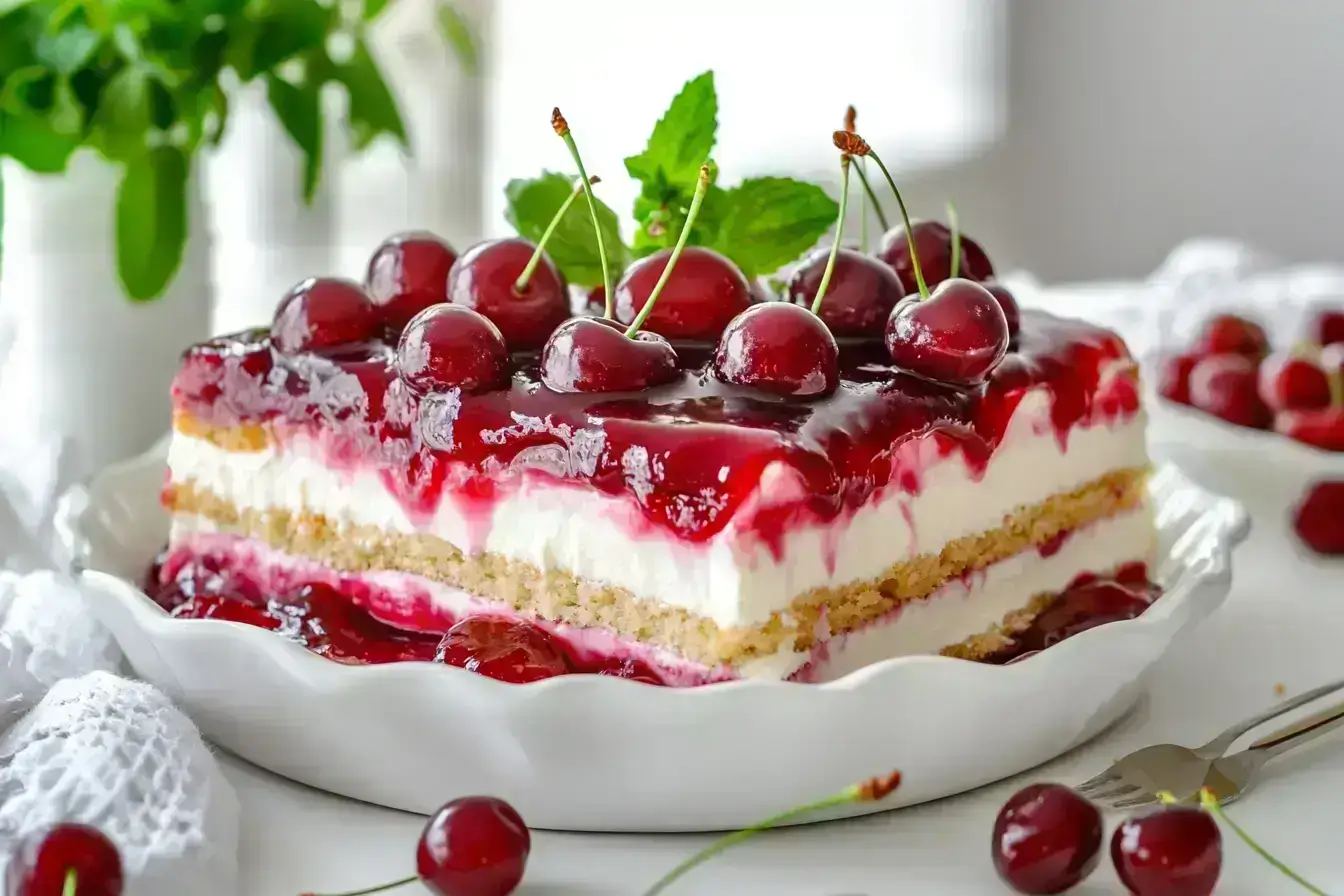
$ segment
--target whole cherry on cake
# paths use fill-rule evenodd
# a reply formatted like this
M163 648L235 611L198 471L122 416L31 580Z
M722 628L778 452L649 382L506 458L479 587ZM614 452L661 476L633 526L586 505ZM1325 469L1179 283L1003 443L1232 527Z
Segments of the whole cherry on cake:
M912 223L907 220L884 234L878 256L897 273L907 294L917 292L920 276L915 273L917 258L925 284L930 288L952 277L962 277L976 281L989 280L994 274L994 269L986 253L976 241L960 233L955 240L953 229L941 222L920 220Z
M486 317L466 307L446 303L430 307L416 315L406 326L399 341L397 352L398 373L412 391L420 395L433 391L458 387L470 393L500 387L507 380L509 360L508 347L499 329Z
M286 353L296 353L337 347L350 343L373 339L382 334L382 322L371 298L360 284L340 278L309 278L292 287L277 305L271 329L272 342L279 350Z
M991 844L991 853L998 875L1017 892L1025 894L1056 894L1065 892L1089 876L1099 865L1103 840L1102 816L1093 804L1069 788L1055 784L1033 784L1018 792L1003 805L995 821Z
M384 242L374 251L368 263L365 286L385 325L395 332L400 332L414 316L430 306L446 302L448 274L457 258L457 252L445 241L431 233L415 232L395 235Z
M115 845L97 829L83 824L63 823L21 841L9 861L5 874L5 896L122 896L124 876L120 855Z
M818 313L832 333L838 337L882 339L889 313L907 293L891 267L872 257L849 248L841 248L835 255L829 287ZM797 305L810 306L816 297L833 252L820 248L810 256L791 274L786 286L788 300Z
M644 317L642 328L670 339L711 342L717 339L732 318L753 304L754 296L746 278L733 262L711 249L688 245L676 258L674 272L667 278L658 292L656 308ZM664 249L631 264L615 287L615 312L617 319L629 326L651 302L655 291L665 272L673 263L673 249Z

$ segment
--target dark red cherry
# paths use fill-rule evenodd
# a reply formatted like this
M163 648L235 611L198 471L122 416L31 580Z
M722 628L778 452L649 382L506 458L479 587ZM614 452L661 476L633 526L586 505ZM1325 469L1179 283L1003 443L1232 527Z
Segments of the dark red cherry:
M1296 441L1327 451L1344 452L1344 406L1334 406L1311 410L1281 412L1274 417L1273 427L1276 432Z
M1260 397L1258 361L1252 356L1240 354L1221 354L1202 357L1191 369L1189 384L1190 402L1192 406L1236 425L1261 429L1268 428L1273 419L1272 413Z
M1344 480L1328 480L1312 483L1293 510L1293 527L1301 541L1318 554L1329 556L1344 556Z
M568 288L563 277L544 253L521 295L515 289L516 281L525 269L536 247L529 241L519 238L490 240L473 246L457 259L449 272L447 284L448 301L473 309L490 319L499 329L511 351L541 348L554 329L570 315Z
M1056 894L1065 892L1088 877L1099 865L1103 840L1103 827L1100 812L1093 804L1069 788L1056 784L1033 784L1018 792L1003 805L995 821L991 845L993 862L1000 877L1017 892L1024 894Z
M1331 392L1329 379L1325 371L1313 360L1289 354L1274 354L1265 360L1259 369L1259 393L1262 400L1273 410L1306 410L1328 406L1331 401Z
M1213 316L1206 321L1195 341L1192 352L1203 355L1224 354L1237 354L1256 359L1262 358L1270 352L1268 339L1262 327L1254 322L1237 315L1224 314Z
M122 896L124 882L122 863L117 848L107 837L95 828L83 824L64 823L25 839L19 843L6 869L5 878L5 896L63 896L66 892L66 880L73 871L75 883L73 891L78 896Z
M500 331L489 319L473 310L459 305L439 304L422 311L411 320L402 333L397 350L398 373L414 393L423 395L433 391L458 387L469 393L501 387L508 377L509 350Z
M1322 309L1314 315L1310 325L1310 340L1317 345L1326 346L1334 344L1344 344L1344 308Z
M470 796L456 799L443 806L429 820L420 838L417 850L417 872L426 886L441 896L507 896L515 891L522 879L530 850L530 833L517 811L505 801L494 797Z
M995 281L987 281L982 284L998 302L1004 313L1008 326L1010 337L1015 337L1020 330L1021 311L1016 299L1011 292L1002 284Z
M1220 875L1222 861L1221 837L1217 824L1208 812L1192 806L1169 806L1125 820L1114 832L1110 847L1111 857L1122 884L1135 896L1210 896Z
M678 376L677 355L670 343L659 335L642 330L632 338L625 336L625 327L606 318L582 317L568 320L554 331L541 352L540 376L546 386L556 392L577 393L636 391L670 382Z
M360 285L352 281L338 278L308 278L290 289L277 306L271 329L272 342L284 353L296 353L326 348L372 339L380 334L381 326L378 313L369 296Z
M885 336L887 348L895 365L930 380L961 385L971 385L983 381L1005 356L1010 340L1007 320L999 303L989 291L979 284L962 278L955 278L941 282L926 301L915 296L907 297L894 309L887 322Z
M366 287L374 303L379 308L384 325L398 332L417 314L427 308L447 301L447 277L457 257L456 251L444 240L425 231L394 235L381 244L370 257L366 277Z
M563 652L552 637L540 628L522 621L490 616L470 616L457 623L445 633L439 644L435 661L463 668L498 680L516 683L526 683L565 674L571 671Z
M720 379L733 384L752 387L777 395L802 398L823 396L834 392L839 382L839 353L835 337L822 320L807 309L787 302L770 302L752 306L730 321L720 338L714 360L715 370Z
M851 249L843 248L838 251L830 282L818 314L835 336L881 338L890 312L907 293L891 267L872 257ZM790 276L785 290L789 301L806 309L812 306L829 260L830 249L818 249Z
M688 245L683 252L642 329L676 340L715 341L730 320L753 303L751 287L742 273L729 259L709 249ZM633 263L625 272L615 287L615 316L628 326L640 312L665 268L672 250L662 250Z
M1196 364L1201 360L1201 356L1190 353L1164 357L1160 363L1158 377L1158 390L1160 395L1170 401L1184 405L1190 405L1190 374Z
M954 276L981 282L994 276L992 264L982 247L970 237L961 234L961 271L951 272L952 233L947 226L937 221L914 221L911 233L927 287L931 290L938 284ZM899 224L884 234L878 256L895 270L907 294L917 293L917 282L915 277L904 226Z

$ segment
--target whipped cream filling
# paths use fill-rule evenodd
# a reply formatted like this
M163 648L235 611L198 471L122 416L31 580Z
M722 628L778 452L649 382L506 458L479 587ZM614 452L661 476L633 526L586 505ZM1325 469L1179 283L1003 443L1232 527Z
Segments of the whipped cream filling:
M173 434L168 460L172 483L193 483L242 509L317 513L336 524L370 526L394 533L430 533L469 553L482 551L626 589L640 597L680 607L725 627L760 625L806 590L873 578L897 561L939 551L948 541L999 528L1008 514L1097 479L1113 469L1147 466L1143 414L1075 426L1067 434L1067 450L1050 424L1050 394L1040 388L1022 397L1001 443L982 472L971 468L959 450L943 454L933 438L913 439L894 452L892 483L851 514L799 526L785 536L780 558L748 527L735 525L763 507L793 497L803 487L801 477L783 461L767 467L756 490L722 531L705 542L689 543L646 523L631 500L524 474L516 489L492 503L485 521L480 507L460 502L449 491L429 520L412 517L371 466L337 469L323 462L321 448L298 437L258 452L230 452L180 432ZM908 470L917 474L919 493L907 493L897 484Z

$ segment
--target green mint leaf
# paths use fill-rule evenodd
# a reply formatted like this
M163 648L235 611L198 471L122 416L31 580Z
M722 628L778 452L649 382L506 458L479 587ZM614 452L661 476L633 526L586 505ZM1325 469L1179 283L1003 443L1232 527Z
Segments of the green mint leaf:
M31 172L49 174L63 173L72 154L79 144L78 138L56 132L49 122L36 117L0 112L0 156L10 156Z
M130 297L137 301L145 301L159 297L174 277L182 261L187 234L187 204L186 193L189 167L187 158L179 148L161 145L128 162L116 198L117 269L119 277Z
M355 51L350 60L336 69L335 77L346 86L349 96L348 116L355 149L364 150L381 134L388 134L396 138L404 149L409 149L409 141L396 102L366 44L362 40L357 42Z
M692 195L673 189L663 192L656 180L636 199L635 214L638 224L633 249L635 257L643 257L674 245L684 227ZM706 194L688 239L688 245L715 246L719 241L719 233L731 207L731 192L712 184Z
M836 220L839 205L818 186L786 178L764 177L746 180L728 192L726 214L716 237L714 248L734 261L749 278L773 273L811 248Z
M130 65L114 75L103 90L98 109L92 122L93 141L109 159L121 161L139 157L145 153L146 133L151 127L154 112L148 72L142 66Z
M35 56L47 67L62 75L70 75L82 68L90 59L103 39L96 31L81 24L77 24L55 33L45 32L37 37L35 48Z
M685 189L688 194L694 189L701 166L709 156L715 143L717 126L717 98L712 71L707 71L686 83L656 125L643 152L624 160L629 175L645 184L661 179L670 186Z
M570 206L546 245L546 253L570 283L588 289L603 282L603 274L590 212L585 198L581 197ZM506 185L507 218L521 236L534 242L539 240L557 211L573 191L575 180L573 176L545 171L540 177L529 180L512 180ZM614 276L618 276L628 260L628 254L620 236L617 215L604 203L597 199L598 216L609 261Z
M367 22L376 19L387 7L389 0L363 0L362 9L362 19Z
M287 133L304 155L303 196L305 203L311 204L320 180L323 152L323 118L319 87L300 88L273 75L268 75L266 79L269 104Z
M308 53L314 48L324 46L329 32L339 21L339 4L333 3L326 7L314 2L267 3L268 14L257 22L257 33L252 37L250 66L251 74L270 73L283 63Z
M453 2L441 2L437 12L437 23L443 39L453 50L463 73L469 76L476 76L479 72L479 57L476 38L470 23Z

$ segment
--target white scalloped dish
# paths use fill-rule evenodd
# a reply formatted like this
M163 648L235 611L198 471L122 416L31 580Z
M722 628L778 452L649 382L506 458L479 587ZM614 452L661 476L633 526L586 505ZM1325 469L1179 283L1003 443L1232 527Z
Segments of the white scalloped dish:
M1231 551L1247 535L1248 519L1238 503L1203 492L1172 466L1159 470L1150 483L1161 545L1154 579L1166 592L1142 617L1088 630L1022 662L1000 667L930 655L882 661L824 685L742 680L688 689L658 688L609 676L570 675L519 686L442 665L410 663L358 667L331 662L263 629L226 621L171 618L135 585L166 538L168 519L156 500L165 473L162 450L107 471L67 500L68 536L84 576L107 594L97 611L116 635L138 674L170 694L217 744L267 769L318 788L382 805L426 813L458 794L492 793L510 800L534 828L633 831L719 830L739 827L787 806L817 799L865 777L897 768L905 775L901 789L887 802L840 808L831 817L919 803L971 789L1038 765L1095 736L1127 711L1143 690L1144 675L1180 632L1213 612L1226 596L1231 580Z

